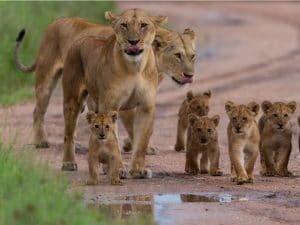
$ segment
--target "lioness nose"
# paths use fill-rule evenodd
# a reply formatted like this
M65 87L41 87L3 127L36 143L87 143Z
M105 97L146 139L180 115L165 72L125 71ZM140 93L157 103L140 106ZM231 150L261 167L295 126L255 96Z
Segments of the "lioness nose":
M128 41L131 45L135 45L140 41L138 40L128 40Z

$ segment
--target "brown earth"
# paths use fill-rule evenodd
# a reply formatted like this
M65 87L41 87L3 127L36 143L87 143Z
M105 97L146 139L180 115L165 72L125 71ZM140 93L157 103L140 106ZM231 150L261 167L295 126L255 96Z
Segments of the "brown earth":
M120 10L136 7L143 8L155 13L168 15L172 29L182 31L186 26L196 30L198 38L197 63L196 67L197 75L194 83L187 88L177 89L167 78L161 85L157 100L157 109L154 133L150 141L160 149L158 156L147 156L147 165L154 173L154 178L147 180L126 179L124 186L110 186L104 175L100 185L91 187L84 185L88 173L86 155L76 155L80 171L67 174L72 188L83 190L87 201L101 194L105 196L169 193L233 193L251 194L268 193L262 198L250 198L245 201L236 201L227 204L207 203L164 204L163 214L168 220L156 223L163 224L197 224L201 221L206 224L300 224L300 157L297 140L299 130L296 125L296 117L292 118L294 132L293 139L293 148L290 160L289 168L296 175L292 178L264 177L259 176L260 164L257 160L255 171L255 183L239 186L229 183L229 158L227 152L226 124L228 120L224 110L224 104L228 99L238 103L246 103L253 100L260 102L267 99L272 101L279 100L287 101L292 100L300 101L300 42L299 37L300 3L202 3L163 3L123 2L118 5ZM196 91L212 90L213 97L210 115L218 114L222 117L219 129L219 139L221 151L221 168L225 174L221 177L197 176L184 175L185 154L173 151L176 135L177 111L188 89ZM38 160L49 165L54 171L60 171L62 159L63 135L62 99L60 87L53 96L46 118L46 123L51 147L47 149L35 150ZM4 121L1 126L6 140L16 134L18 147L30 143L32 136L32 115L34 102L0 109L0 116ZM79 120L77 132L77 141L87 147L89 132L83 113ZM126 136L124 129L120 129L120 144ZM129 164L130 154L123 154L123 159ZM300 109L295 114L299 115Z

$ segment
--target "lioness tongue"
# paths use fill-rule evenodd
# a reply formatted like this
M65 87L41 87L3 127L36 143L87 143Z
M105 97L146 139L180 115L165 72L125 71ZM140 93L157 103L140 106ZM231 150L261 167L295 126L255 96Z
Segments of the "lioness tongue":
M141 50L140 49L139 47L135 45L132 45L127 48L127 52L132 53L137 53Z
M188 83L192 83L193 82L193 78L192 77L188 77L184 76L182 82L184 84Z

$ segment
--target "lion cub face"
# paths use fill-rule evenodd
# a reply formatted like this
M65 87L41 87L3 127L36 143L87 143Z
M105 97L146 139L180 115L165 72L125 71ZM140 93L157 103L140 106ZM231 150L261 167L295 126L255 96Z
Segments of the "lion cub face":
M153 44L156 54L158 58L158 66L159 70L168 76L177 84L181 86L193 82L194 70L194 65L196 57L195 48L196 37L194 32L191 28L186 28L183 33L171 32L166 33L164 32L160 32L156 35L155 40Z
M297 105L295 101L292 101L286 104L282 102L278 102L272 103L269 101L265 101L261 104L267 123L274 129L280 131L284 131L287 127L288 129L290 118L291 120L291 115L295 112L296 108Z
M218 126L220 118L217 114L211 118L210 118L206 116L198 117L198 116L194 114L190 114L189 117L189 122L191 130L192 135L197 141L200 145L208 145L212 140L216 140L217 134L216 126L217 127Z
M105 12L105 19L109 20L115 33L117 41L127 59L132 60L136 60L140 58L146 48L150 48L155 36L156 28L161 24L167 20L167 17L161 16L151 16L143 10L137 9L129 9L124 12L119 16L114 15L112 12Z
M256 121L255 117L256 117L259 111L259 106L260 105L255 102L251 102L247 105L235 105L233 102L229 101L225 103L225 109L228 116L230 120L230 123L232 128L232 132L238 135L241 135L246 134L249 129Z
M201 116L207 116L209 111L209 105L212 94L209 90L202 94L198 94L194 95L195 94L191 91L190 90L187 94L187 99L189 107L189 113L191 113L195 114L200 117Z
M117 119L117 112L114 111L107 114L99 114L99 115L91 111L87 113L86 117L88 122L90 126L91 133L97 140L101 141L105 141L110 138L113 134L115 127L115 123Z

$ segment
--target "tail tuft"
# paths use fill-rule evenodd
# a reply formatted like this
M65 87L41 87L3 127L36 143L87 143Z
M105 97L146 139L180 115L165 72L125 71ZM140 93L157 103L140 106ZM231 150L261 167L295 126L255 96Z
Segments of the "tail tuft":
M17 39L16 37L16 42L22 42L23 39L25 35L26 31L27 30L23 29L19 32Z

